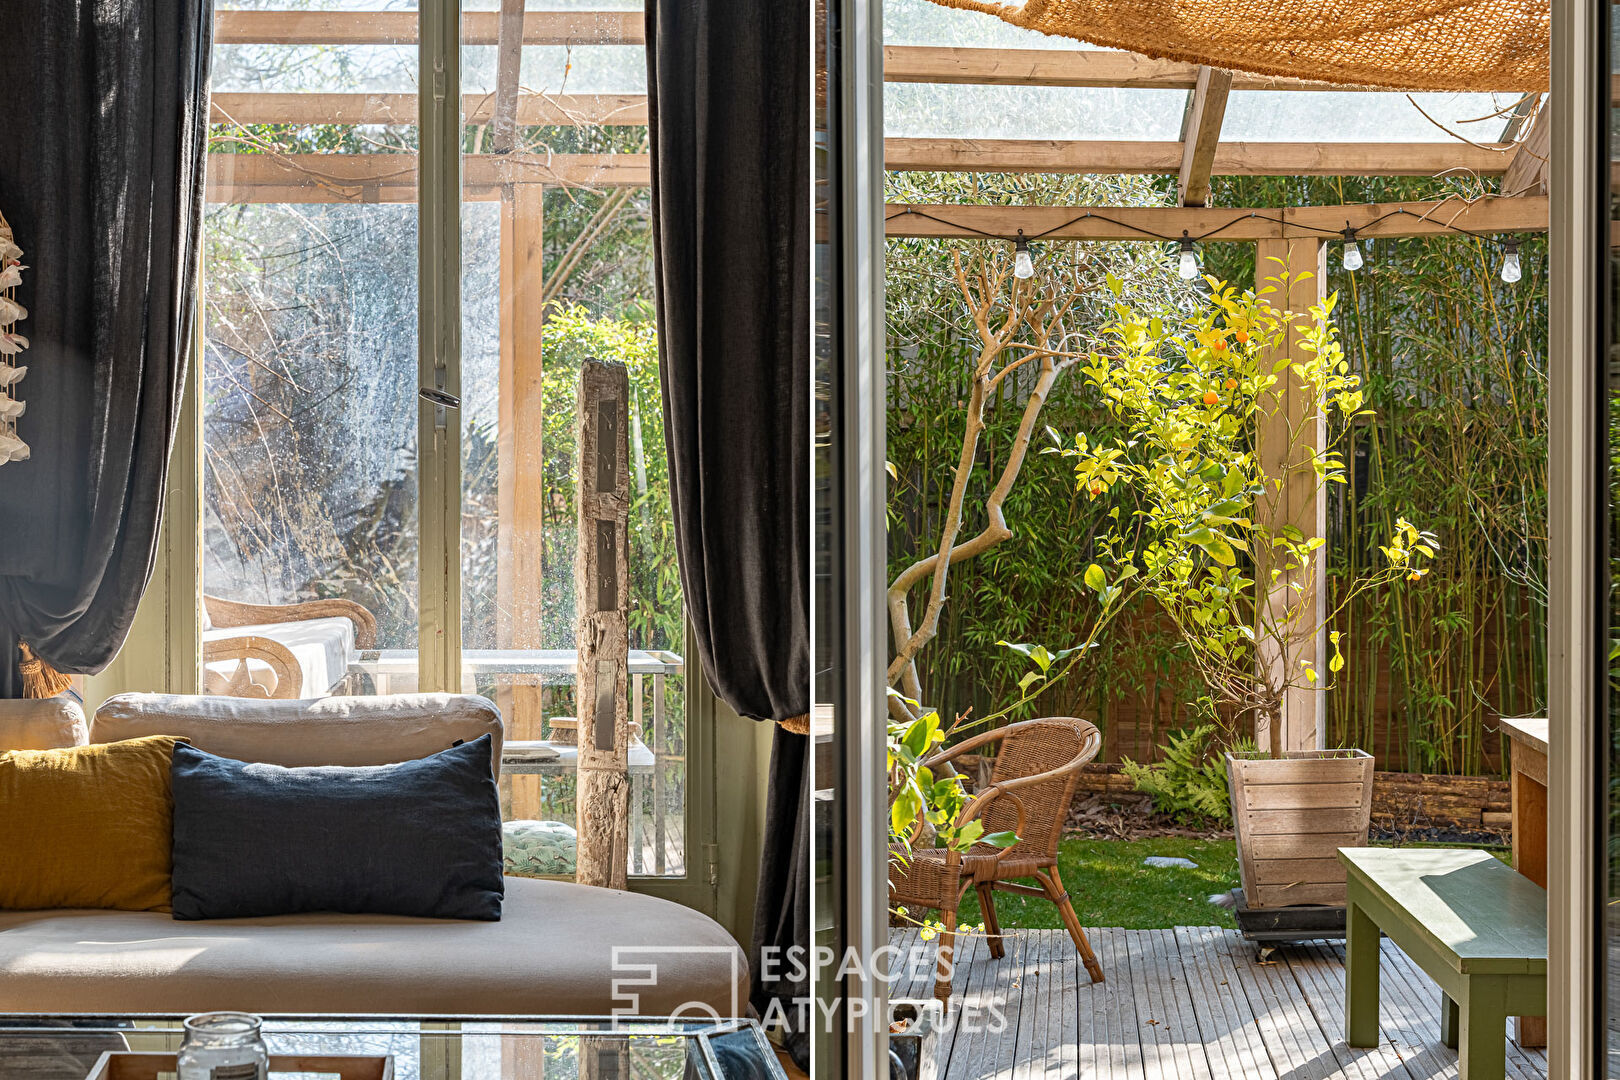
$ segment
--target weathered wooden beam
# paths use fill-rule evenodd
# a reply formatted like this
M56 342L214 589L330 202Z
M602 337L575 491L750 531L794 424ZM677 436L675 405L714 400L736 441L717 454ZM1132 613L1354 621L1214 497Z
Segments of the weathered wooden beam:
M885 46L885 81L911 83L1139 88L1144 89L1191 89L1195 84L1200 65L1151 58L1126 51L1102 49L1008 49L975 47ZM1243 91L1355 91L1388 92L1387 88L1350 85L1235 72L1232 89Z
M417 13L409 11L268 11L223 10L216 13L214 44L334 45L413 44L417 41ZM524 20L523 45L645 45L644 18L641 12L529 11ZM461 26L463 45L496 45L499 38L499 11L463 12Z
M1255 629L1259 663L1270 670L1271 685L1287 685L1278 726L1272 729L1265 717L1256 718L1256 745L1276 756L1288 751L1317 749L1325 746L1326 612L1327 548L1312 553L1311 563L1292 570L1283 569L1273 584L1267 551L1255 551L1257 604L1263 613ZM1265 484L1255 512L1276 534L1288 523L1307 537L1326 537L1326 495L1312 470L1302 467L1325 443L1325 421L1319 412L1306 410L1311 398L1292 371L1285 370L1256 432L1256 456ZM1326 288L1326 246L1318 239L1260 240L1256 255L1256 292L1279 310L1305 312L1323 300ZM1261 371L1269 370L1273 360L1306 358L1300 333L1290 333L1277 355L1262 361ZM1300 679L1302 662L1314 666L1324 680L1306 686ZM1287 283L1278 280L1286 270Z
M629 837L628 580L628 375L624 365L588 359L582 363L575 426L578 450L577 493L578 526L575 571L578 664L576 694L579 729L577 816L577 878L581 883L622 889L627 885Z
M1547 197L1526 197L1260 209L1185 207L1083 207L890 204L886 209L886 235L892 238L919 237L982 239L988 234L1010 238L1020 230L1045 239L1140 240L1180 236L1183 231L1197 238L1220 229L1211 240L1244 241L1298 237L1326 238L1324 232L1354 227L1363 238L1440 235L1458 228L1484 233L1545 231L1548 220Z
M525 0L501 0L498 28L496 85L492 115L489 120L488 149L498 153L509 153L514 147L518 117L519 79L523 45L522 37L525 18ZM464 122L474 122L465 120L470 113L464 109Z
M375 202L414 203L416 199L416 156L409 154L308 154L290 155L210 153L207 168L207 200L220 203L354 203ZM556 155L516 153L507 155L466 155L463 166L463 198L469 201L497 201L505 184L538 184L595 189L611 187L644 187L650 184L649 158L646 154Z
M417 117L417 94L220 92L211 96L211 121L216 124L265 124L336 125L375 124L415 126ZM509 99L514 126L644 126L647 121L647 98L640 94L545 94L517 92ZM493 124L500 103L499 94L468 94L463 96L463 120L469 124Z
M1029 173L1178 174L1184 153L1181 142L1112 140L1091 141L928 138L890 138L885 140L886 167L892 170ZM1427 143L1354 143L1232 142L1219 144L1211 164L1212 175L1434 175L1450 173L1497 175L1506 169L1512 147L1496 144L1475 145L1459 142Z
M884 79L889 82L910 83L1190 89L1196 80L1197 65L1153 59L1138 54L1114 50L995 49L964 47L885 46L884 51Z
M1503 194L1514 195L1524 194L1542 195L1547 193L1551 155L1551 103L1543 103L1532 119L1528 120L1528 127L1511 158L1501 183Z
M1181 136L1183 150L1178 189L1181 204L1191 206L1203 206L1208 201L1211 175L1233 78L1231 71L1204 66L1199 69L1195 86L1190 93L1183 121Z

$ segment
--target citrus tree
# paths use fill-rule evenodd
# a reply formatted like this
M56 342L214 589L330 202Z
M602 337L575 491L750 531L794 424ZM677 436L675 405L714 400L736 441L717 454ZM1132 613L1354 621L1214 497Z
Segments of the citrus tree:
M1248 719L1273 752L1280 750L1280 714L1290 688L1321 685L1344 665L1336 619L1363 592L1422 579L1438 545L1434 536L1401 517L1380 549L1384 560L1336 590L1329 611L1317 605L1326 590L1324 538L1305 535L1287 516L1289 488L1345 483L1345 466L1338 448L1352 419L1363 414L1359 379L1349 372L1332 320L1336 293L1304 314L1278 310L1267 298L1287 286L1286 272L1255 291L1239 291L1210 277L1211 293L1191 312L1178 316L1143 312L1122 301L1079 370L1099 391L1123 433L1095 440L1082 431L1060 452L1073 460L1075 481L1086 497L1114 502L1083 578L1106 612L1135 594L1146 593L1167 617L1209 690L1208 709L1238 728ZM1310 654L1323 630L1332 646L1324 673Z

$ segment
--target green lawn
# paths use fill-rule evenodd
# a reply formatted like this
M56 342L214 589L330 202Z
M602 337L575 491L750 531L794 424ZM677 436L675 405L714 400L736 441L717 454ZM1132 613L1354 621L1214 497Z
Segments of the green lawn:
M1082 925L1146 929L1191 925L1235 927L1230 910L1207 903L1210 894L1228 892L1240 884L1234 841L1166 837L1121 841L1072 836L1061 841L1059 869ZM997 892L996 903L1002 928L1062 928L1055 905L1044 899ZM1148 856L1183 857L1197 864L1198 869L1144 867L1143 863ZM962 924L974 925L982 921L976 895L970 891L958 916ZM1506 849L1487 849L1506 861Z
M1074 836L1060 842L1059 869L1082 925L1140 929L1195 925L1236 926L1230 911L1207 903L1209 894L1229 891L1240 883L1234 841L1175 837L1164 837L1127 841L1101 840ZM1003 928L1062 928L1056 906L1043 898L996 893L996 907ZM1183 857L1198 864L1198 869L1146 867L1141 862L1149 856ZM970 926L981 920L976 894L970 892L958 917Z

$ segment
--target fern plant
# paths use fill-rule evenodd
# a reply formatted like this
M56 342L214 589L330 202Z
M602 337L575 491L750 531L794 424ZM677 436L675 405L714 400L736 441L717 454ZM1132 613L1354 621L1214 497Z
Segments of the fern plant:
M1207 723L1169 734L1167 744L1162 749L1163 758L1158 764L1144 765L1127 758L1122 762L1122 771L1138 790L1151 796L1156 811L1186 825L1231 825L1232 821L1226 776L1217 736L1217 724ZM1241 739L1231 748L1238 752L1254 750L1253 740Z

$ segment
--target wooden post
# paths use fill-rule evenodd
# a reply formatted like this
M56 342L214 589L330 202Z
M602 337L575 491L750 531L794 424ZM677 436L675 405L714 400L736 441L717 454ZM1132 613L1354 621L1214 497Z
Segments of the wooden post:
M581 883L621 888L627 885L629 791L628 628L628 375L625 366L587 358L582 367L576 419L578 451L578 542L575 577L578 623L578 672L576 684L579 742L577 878Z
M501 199L499 381L497 446L498 498L496 630L498 648L542 648L542 534L543 520L542 299L543 185L522 183L504 185ZM501 694L509 740L541 739L542 685L520 681L532 677L518 676L519 681ZM512 776L510 815L516 819L538 818L541 812L541 776Z
M1266 716L1256 716L1256 744L1277 756L1286 751L1326 748L1326 696L1321 682L1327 678L1325 628L1327 551L1325 547L1315 551L1311 565L1283 573L1273 587L1264 552L1256 552L1258 603L1266 605L1274 622L1289 605L1306 605L1296 633L1283 640L1257 629L1259 662L1270 670L1275 684L1286 674L1291 686L1284 696L1278 724L1274 729ZM1288 478L1280 490L1269 482L1259 516L1276 530L1290 523L1306 537L1326 537L1326 497L1311 470L1294 468L1314 449L1322 449L1326 423L1320 413L1306 416L1307 394L1291 371L1279 376L1280 408L1268 408L1257 432L1257 456L1264 476ZM1256 293L1278 309L1303 313L1323 300L1326 281L1326 246L1315 238L1261 241L1257 244ZM1299 336L1292 333L1279 352L1262 360L1262 371L1282 357L1304 359ZM1304 685L1301 660L1316 666L1320 679L1315 685ZM1293 591L1297 583L1306 587L1303 597ZM1286 269L1287 287L1279 280Z

